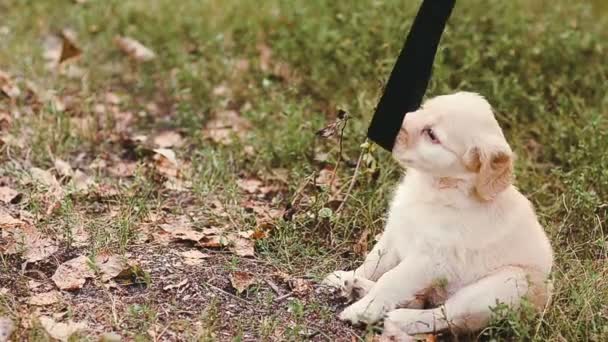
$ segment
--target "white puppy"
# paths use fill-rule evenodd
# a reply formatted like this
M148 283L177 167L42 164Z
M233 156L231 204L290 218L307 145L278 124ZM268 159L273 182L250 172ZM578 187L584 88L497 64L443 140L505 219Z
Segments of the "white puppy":
M475 331L484 327L492 316L491 308L500 303L516 308L525 297L541 310L550 299L551 287L548 278L553 262L553 253L548 239L537 219L532 205L512 184L513 154L493 114L491 107L483 97L473 93L460 92L455 94L436 97L428 101L418 110L406 115L393 151L394 158L408 170L394 195L384 233L362 265L354 271L337 271L327 276L323 283L342 289L342 294L352 299L363 297L340 313L340 319L355 323L373 323L384 318L385 335L405 339L414 334L435 332L448 329L455 331Z

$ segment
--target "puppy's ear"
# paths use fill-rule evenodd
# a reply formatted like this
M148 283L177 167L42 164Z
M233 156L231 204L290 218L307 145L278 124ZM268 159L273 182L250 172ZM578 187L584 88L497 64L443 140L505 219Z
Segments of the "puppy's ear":
M475 185L476 194L484 201L492 200L496 195L505 190L512 184L513 172L513 154L506 142L501 144L492 144L481 147L477 146L471 148L465 153L464 160L465 166L470 170L477 173L477 177Z

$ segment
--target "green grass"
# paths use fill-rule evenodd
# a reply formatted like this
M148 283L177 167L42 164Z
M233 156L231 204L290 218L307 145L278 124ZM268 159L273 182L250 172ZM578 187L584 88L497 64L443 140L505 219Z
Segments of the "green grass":
M340 159L338 142L316 138L314 133L332 120L339 108L350 113L343 142L343 155L350 163L357 161L371 115L409 26L417 4L398 0L341 2L320 0L301 2L270 0L261 2L228 0L90 1L78 6L71 1L34 1L4 0L0 2L1 26L9 29L0 39L0 68L60 94L68 94L78 99L68 113L45 107L14 119L10 134L24 137L24 146L3 147L0 175L16 177L22 170L11 167L8 159L43 168L52 167L54 156L73 161L81 152L94 157L104 153L121 153L120 147L109 141L109 125L83 132L73 127L71 116L93 116L93 106L109 89L119 94L135 113L155 101L169 119L141 117L132 128L133 133L168 128L182 131L189 147L177 151L179 157L192 161L194 196L202 202L213 196L225 205L230 216L243 230L254 227L256 221L239 207L241 195L235 182L243 174L265 177L275 168L288 168L289 186L272 200L278 206L292 201L299 188L321 168L314 160L315 148L329 153L329 164ZM599 341L608 339L608 244L605 231L608 227L608 61L608 8L603 1L492 1L472 0L459 2L440 47L428 96L463 90L481 92L495 107L499 120L518 157L516 172L518 187L531 199L556 251L555 281L556 293L553 304L543 316L530 319L525 315L509 315L487 333L493 336L509 336L541 341ZM334 268L356 263L351 248L365 229L373 236L381 231L386 205L401 172L387 153L374 148L365 162L342 215L324 219L317 214L330 203L327 191L308 192L309 203L289 221L277 220L269 238L257 244L262 258L293 274L319 276ZM151 212L158 211L165 199L159 194L150 175L143 173L131 184L119 184L124 194L113 200L120 213L111 223L88 212L94 250L117 247L124 252L133 242L133 229ZM78 65L88 71L85 80L73 80L43 70L42 36L68 27L75 31L84 52ZM248 138L228 146L218 146L202 138L201 129L214 113L227 108L236 108L254 124ZM135 37L156 52L159 58L146 65L129 64L111 41L117 33ZM273 50L272 62L285 62L297 77L282 80L259 68L260 58L257 46L262 41ZM73 203L66 202L53 220L66 227L76 221ZM337 177L347 184L355 169L343 160ZM230 101L213 94L213 89L222 84L231 89ZM238 71L239 60L249 60L249 69ZM244 146L252 146L256 154L247 157ZM37 213L35 200L26 209ZM207 319L213 321L216 314L210 309ZM227 220L209 213L211 220ZM270 319L261 329L276 324Z

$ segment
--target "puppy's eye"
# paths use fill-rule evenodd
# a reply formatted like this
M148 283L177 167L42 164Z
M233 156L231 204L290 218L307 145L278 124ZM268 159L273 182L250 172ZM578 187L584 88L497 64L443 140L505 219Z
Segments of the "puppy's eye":
M428 137L432 143L437 144L441 143L440 142L440 141L434 132L431 128L427 127L422 130L422 133Z

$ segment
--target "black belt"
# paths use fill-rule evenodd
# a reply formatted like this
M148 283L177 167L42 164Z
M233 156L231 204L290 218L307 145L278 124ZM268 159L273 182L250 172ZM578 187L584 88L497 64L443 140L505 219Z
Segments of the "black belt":
M368 131L368 137L386 150L391 151L406 114L419 108L431 76L431 71L436 52L443 30L455 4L455 0L424 0L420 8L397 60L371 122Z

